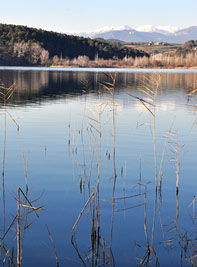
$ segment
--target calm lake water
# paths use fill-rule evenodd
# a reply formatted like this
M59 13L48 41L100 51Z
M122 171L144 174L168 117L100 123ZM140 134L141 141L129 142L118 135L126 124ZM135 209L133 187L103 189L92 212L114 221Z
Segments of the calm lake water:
M14 85L15 93L7 100L6 111L2 106L0 116L0 162L2 171L0 193L1 267L5 257L5 267L13 260L16 267L17 254L16 226L20 227L20 239L22 266L56 266L55 246L60 266L160 266L192 266L196 263L197 239L197 211L195 206L197 189L196 175L197 171L197 117L195 111L195 98L187 95L197 87L197 70L166 70L66 69L32 68L8 68L0 67L0 83L6 87ZM117 70L115 89L110 91L105 88L105 82L111 83L110 75L114 76ZM18 187L25 193L29 201L20 193L20 214L18 225L16 217L19 205L17 201ZM150 95L155 91L158 74L160 78L156 102L152 102ZM158 188L156 191L155 159L158 173ZM179 190L176 196L176 177L179 176ZM36 215L30 204L38 209ZM156 156L154 150L154 133L155 140ZM76 220L83 209L82 215Z

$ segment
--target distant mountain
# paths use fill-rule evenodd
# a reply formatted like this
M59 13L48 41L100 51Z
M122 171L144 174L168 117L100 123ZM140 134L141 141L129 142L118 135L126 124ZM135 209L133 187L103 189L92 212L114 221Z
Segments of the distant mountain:
M166 26L162 26L154 27L150 25L146 25L144 26L138 27L134 29L134 28L128 26L112 27L105 27L95 31L96 32L78 34L78 35L83 36L94 38L113 39L114 39L126 42L147 42L151 41L156 42L182 43L183 43L189 40L197 40L197 26L194 26L183 29L179 29L176 27Z
M197 40L197 26L191 26L193 27L189 27L178 31L174 34L176 38L178 38L180 41L180 43L183 43L190 40Z
M159 26L155 27L151 25L143 25L145 26L140 26L134 29L141 32L155 32L167 35L171 35L179 30L179 28L178 27L170 26Z
M105 26L107 27L103 27L98 29L93 32L88 32L90 33L85 32L77 33L72 33L66 32L66 34L71 35L71 34L77 36L87 37L91 38L97 35L99 36L98 39L99 37L100 39L100 35L108 32L119 31L128 30L132 30L132 28L128 26L120 26L116 27L112 26Z
M111 39L115 39L120 40L126 42L147 42L151 41L158 42L164 41L168 42L170 37L170 36L165 35L160 33L154 32L140 32L133 29L131 30L116 30L107 32L99 33L96 34L91 36L91 38L98 38Z

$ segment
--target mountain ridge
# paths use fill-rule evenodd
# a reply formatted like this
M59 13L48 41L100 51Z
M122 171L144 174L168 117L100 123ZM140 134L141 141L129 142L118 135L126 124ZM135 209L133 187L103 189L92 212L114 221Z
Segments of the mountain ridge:
M149 41L157 42L180 43L184 43L190 40L197 40L197 26L191 26L186 28L180 29L178 27L170 26L164 25L166 26L159 26L155 27L148 25L137 27L133 27L127 26L121 26L115 27L113 26L109 27L107 26L90 33L84 33L74 34L80 36L93 38L115 39L126 42L151 42Z

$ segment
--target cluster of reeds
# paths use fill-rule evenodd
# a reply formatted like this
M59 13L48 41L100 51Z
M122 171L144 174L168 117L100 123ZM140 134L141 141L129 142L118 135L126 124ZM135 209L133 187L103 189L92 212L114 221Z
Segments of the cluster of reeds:
M31 204L36 201L31 201L29 200L28 191L28 187L26 184L26 191L24 194L23 190L19 187L18 186L17 201L17 267L20 267L22 263L22 253L23 245L25 230L26 230L31 226L32 222L29 223L28 220L28 215L33 212L37 218L39 218L38 211L42 210L43 207L36 207Z
M170 142L176 165L177 174L176 179L176 210L175 227L176 237L181 245L181 250L185 255L186 260L192 264L196 264L196 256L195 239L190 239L187 234L181 235L178 229L178 221L179 213L178 196L180 169L180 154L182 146L180 146L177 135L177 132L170 128L165 137L165 143L158 170L157 141L157 99L160 86L161 76L145 76L139 91L143 96L138 97L131 94L130 95L139 101L150 115L152 119L155 180L155 196L153 218L151 233L148 235L147 216L147 185L141 185L141 158L140 161L140 186L144 186L145 190L141 193L133 195L125 195L125 182L123 190L124 194L123 196L116 197L116 183L118 175L116 168L116 115L117 109L115 101L115 90L117 75L106 74L108 81L99 84L106 99L98 105L96 110L90 110L92 116L88 116L88 125L87 130L90 140L93 144L90 150L92 154L88 178L86 169L83 134L84 136L84 119L86 116L86 105L84 110L81 128L78 132L75 145L72 150L73 155L78 155L78 144L81 137L83 158L83 175L80 176L80 192L83 191L87 183L89 191L89 196L78 217L71 231L71 242L81 262L85 266L89 265L92 266L110 266L114 265L112 242L114 218L115 212L121 212L144 205L144 229L146 241L146 248L144 256L138 260L138 266L148 266L152 265L159 266L159 259L154 244L154 237L157 208L157 192L158 186L161 194L162 174L162 167L167 146ZM14 256L14 248L9 249L4 242L8 234L15 227L17 243L17 267L21 267L22 261L23 240L25 232L32 224L29 220L30 213L34 213L39 218L38 211L42 210L41 206L35 207L34 202L30 198L27 180L27 163L24 163L26 182L26 187L25 191L18 187L16 199L17 203L17 213L13 220L1 238L1 249L4 253L3 263L7 262L8 266L14 266L15 259ZM102 116L107 107L108 107L112 115L113 141L113 150L112 154L113 164L113 185L112 198L109 200L100 200L101 165L102 149L101 151L102 137L102 128L107 123L102 121ZM83 215L88 210L90 216L90 222L91 230L89 234L91 245L91 249L87 250L86 256L80 250L77 243L77 227ZM110 237L108 242L102 235L102 230L100 208L101 201L108 201L112 206ZM97 172L96 185L92 185L90 179L91 175L93 158L95 154L96 141L98 145ZM8 100L14 92L14 88L5 90L1 93L4 110L16 124L18 130L19 127L16 121L8 112L6 106ZM144 202L134 206L126 207L126 200L135 198L144 196ZM53 246L56 260L56 267L60 266L55 245L49 227L45 225ZM69 121L68 128L68 146L69 152L72 144L71 137L71 125ZM115 209L117 202L124 200L125 204L123 209ZM6 142L4 140L3 175L4 174ZM126 165L125 169L121 168L121 177L125 171L126 176ZM6 116L5 118L5 139L6 141ZM110 158L110 154L107 150L106 156ZM172 243L171 240L166 240L166 243Z
M106 246L105 239L101 236L100 227L100 215L99 204L98 204L100 200L97 198L99 197L98 192L97 193L93 187L93 191L86 202L77 219L72 229L71 236L71 242L74 248L75 249L80 260L84 266L90 265L91 266L101 266L99 265L107 266L111 266L112 264L112 257ZM90 234L91 244L91 248L88 252L88 254L84 257L80 251L77 244L76 233L76 229L79 223L80 219L87 208L89 204L89 211L91 215L91 230ZM83 253L84 255L84 250Z
M55 56L52 63L54 66L75 67L124 67L147 68L180 68L197 67L197 52L193 52L185 55L174 55L176 54L171 55L170 53L166 54L163 53L150 55L148 58L147 56L141 57L126 57L122 59L111 59L105 60L101 58L96 58L95 60L91 60L86 56L80 56L72 60L65 58L66 59L61 59Z
M197 66L197 53L189 53L185 56L181 55L174 55L166 54L160 53L162 54L156 54L152 55L149 57L143 56L145 57L136 57L135 59L131 58L125 58L123 62L128 66L132 66L142 68L148 68L146 67L155 68L159 67L168 68L195 67Z
M107 81L99 83L99 91L104 97L100 103L96 105L96 110L90 109L89 108L91 115L87 116L88 120L88 134L90 138L90 143L93 142L90 146L90 152L92 152L91 161L88 179L86 180L89 191L89 197L78 217L72 229L71 241L73 246L75 249L80 260L85 267L88 263L92 266L108 265L110 266L114 264L112 244L114 217L117 213L136 208L145 204L144 202L127 207L126 202L145 195L145 193L141 193L132 195L125 195L125 183L123 190L123 196L116 197L115 193L116 191L116 183L118 175L116 168L116 119L117 105L115 101L115 90L117 74L105 74ZM110 121L108 120L103 122L102 116L105 111L112 113L110 119L111 119L113 131L113 150L111 154L107 149L106 156L109 161L112 157L113 163L113 182L112 199L100 199L100 194L101 168L102 170L101 162L102 152L101 148L102 140L102 128ZM77 227L82 216L88 208L91 215L91 232L90 230L91 249L86 257L83 256L84 252L80 252L79 245L77 241ZM110 241L106 242L104 237L102 237L102 228L100 214L100 201L104 201L112 205L110 236ZM97 174L96 185L93 185L90 180L92 167L93 158L95 155L95 147L98 153L97 162ZM81 175L80 182L80 191L85 188L86 185L82 179L83 175ZM116 205L124 200L124 209L117 209ZM68 133L69 140L67 145L70 146L70 124L69 122ZM121 168L121 176L126 175L126 165L125 169ZM76 146L73 149L73 154L76 154ZM78 133L78 137L82 133L81 129ZM77 138L76 145L77 145L80 138ZM125 176L124 180L126 180Z
M170 145L170 149L173 154L173 160L176 161L176 224L178 224L178 195L179 187L180 165L180 153L183 146L180 146L177 135L177 132L173 130L173 123L165 137L165 141L162 156L161 154L159 173L157 165L158 165L157 161L158 161L156 140L157 140L156 136L157 124L157 99L161 76L159 75L155 75L153 76L149 75L144 77L144 80L142 84L138 89L142 96L138 97L131 94L130 95L139 101L149 113L153 119L152 119L154 155L155 169L155 196L153 217L152 232L151 237L151 241L149 241L148 236L146 222L147 222L146 217L146 193L145 196L145 217L144 228L146 239L147 247L146 252L143 258L139 262L139 266L147 266L151 261L151 265L153 261L153 256L155 256L155 264L159 266L159 262L157 254L154 248L154 237L155 225L157 209L157 195L158 181L159 179L159 184L160 200L159 207L161 226L163 230L163 227L161 217L161 213L160 209L161 199L162 181L163 177L162 172L162 167L166 151L167 145Z
M102 132L102 128L105 123L102 123L102 115L106 108L109 104L109 100L101 103L96 106L96 110L90 109L91 116L88 116L89 121L88 126L88 131L90 138L90 143L92 139L91 136L93 136L93 145L90 146L90 153L92 149L91 165L88 178L89 198L86 203L84 207L79 215L77 220L73 227L72 232L71 242L75 249L79 258L85 266L85 261L91 261L91 266L98 266L101 262L105 265L111 262L112 258L109 253L106 252L107 250L104 238L101 236L100 213L100 189L101 167L101 152ZM90 212L92 220L92 227L90 236L91 242L91 253L84 260L80 253L77 245L75 233L75 228L77 227L78 223L88 204L90 205ZM96 191L93 186L93 191L90 195L91 185L91 181L90 181L92 166L93 158L95 155L95 146L98 141L98 149L97 170L97 174ZM82 179L80 179L80 191L82 191ZM107 84L101 84L102 88ZM81 133L84 131L82 129ZM83 144L83 138L82 141Z
M144 79L140 87L138 87L139 92L143 94L143 96L141 97L135 96L131 94L128 94L131 96L140 101L140 102L144 107L151 115L153 119L153 125L152 123L153 131L153 135L154 151L155 171L155 188L157 192L158 180L158 173L157 160L156 141L156 117L157 97L160 84L161 76L161 75L152 76L150 75L146 75L148 76L144 76Z
M5 169L6 147L7 123L7 114L10 119L14 122L19 132L19 126L15 119L8 110L7 105L9 100L12 96L16 89L14 85L13 85L8 88L1 86L0 89L0 93L1 109L4 113L4 131L3 154L2 170L2 174L3 206L3 219L4 217L3 234L0 238L0 257L2 260L2 266L5 266L6 262L8 266L15 266L14 245L11 250L6 244L6 239L9 235L13 228L16 233L16 237L17 243L16 247L17 253L16 251L17 257L17 267L20 267L22 263L22 256L24 236L26 230L31 226L32 222L29 224L28 218L30 213L34 212L37 217L39 217L38 213L43 207L35 207L32 203L36 201L30 201L30 198L27 180L27 163L24 158L24 166L26 186L25 192L18 186L17 192L17 196L14 197L17 202L17 213L14 217L10 225L6 228L5 213Z
M27 170L26 168L27 166L25 162L25 172L26 184L25 191L22 190L19 186L17 190L17 195L13 197L16 200L17 204L17 212L9 226L3 232L3 236L1 236L0 241L0 258L4 257L2 261L3 265L2 264L3 267L6 262L8 267L13 266L15 266L15 262L14 251L16 254L17 267L20 267L22 264L22 258L23 247L25 232L32 224L32 220L30 223L29 218L31 213L34 213L37 218L39 218L38 211L42 210L43 206L35 207L34 203L39 200L39 198L35 200L31 200L29 192L29 188L27 182ZM14 246L10 249L6 244L6 238L8 238L13 235L13 230L16 234L16 238L17 242L16 247L16 253L14 247Z

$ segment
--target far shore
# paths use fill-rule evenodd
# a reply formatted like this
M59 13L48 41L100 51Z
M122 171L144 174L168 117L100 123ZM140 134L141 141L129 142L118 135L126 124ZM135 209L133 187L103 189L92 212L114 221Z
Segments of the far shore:
M189 67L175 67L159 66L153 66L155 67L151 66L142 67L132 66L76 66L72 65L74 66L57 65L52 65L48 67L53 68L87 68L91 69L92 68L119 68L136 69L134 68L141 69L197 69L197 66Z

